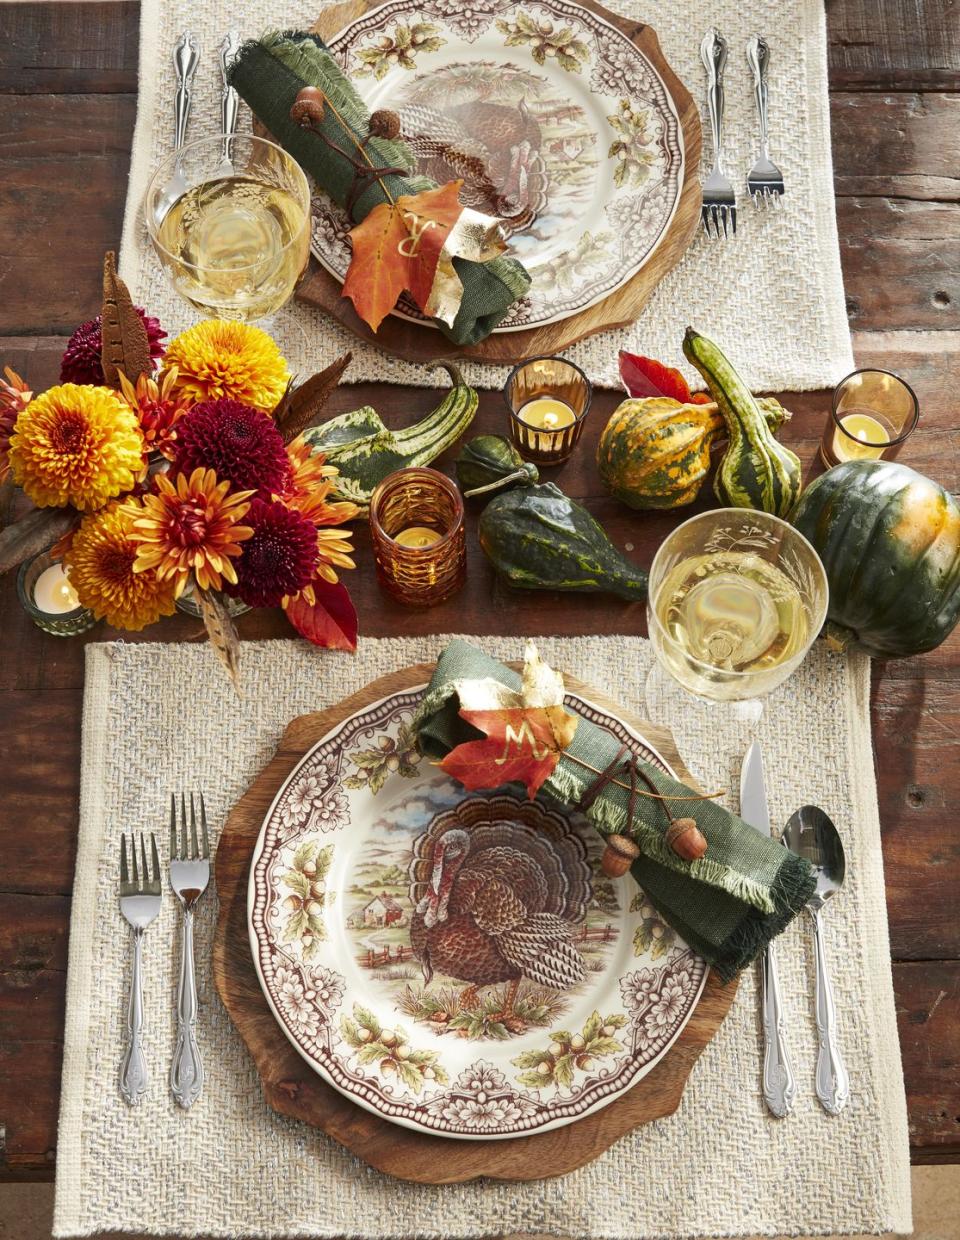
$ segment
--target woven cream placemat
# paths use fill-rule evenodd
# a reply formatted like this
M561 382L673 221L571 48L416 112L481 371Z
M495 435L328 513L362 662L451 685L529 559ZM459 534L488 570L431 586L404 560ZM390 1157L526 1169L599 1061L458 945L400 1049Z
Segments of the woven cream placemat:
M227 1236L318 1236L476 1238L523 1231L595 1238L910 1231L907 1123L892 992L878 818L869 730L869 662L817 651L769 703L759 730L771 775L771 812L776 823L805 801L819 802L841 827L848 852L848 883L828 913L842 1045L852 1076L852 1101L840 1118L827 1117L813 1095L815 1033L810 1006L812 963L808 925L795 923L780 940L782 980L799 1091L796 1113L787 1121L772 1120L761 1103L756 983L753 970L745 974L732 1011L694 1069L678 1113L634 1132L581 1171L559 1179L517 1185L490 1182L438 1189L384 1178L312 1128L279 1117L264 1104L257 1075L214 990L209 966L215 900L207 898L198 911L199 1040L207 1072L205 1092L189 1114L178 1110L165 1086L174 1032L177 915L170 895L146 939L146 1049L154 1080L141 1108L127 1109L115 1085L123 1038L129 942L116 905L119 838L122 828L156 828L164 841L164 803L172 787L203 787L215 836L230 808L272 753L286 723L295 715L330 705L388 671L435 657L449 637L363 640L356 656L316 650L296 640L244 644L245 701L241 706L206 646L114 643L87 647L80 828L71 928L62 1105L57 1162L55 1235L76 1235L108 1230ZM539 639L543 657L641 711L649 645L636 637ZM680 747L710 786L737 786L737 769L721 770L711 737L694 736L681 719L675 729ZM497 657L519 657L521 640L479 639Z
M829 388L853 368L837 242L832 173L823 0L675 0L670 5L647 0L608 0L609 8L653 24L669 61L700 104L706 82L698 51L701 35L715 23L731 47L726 77L726 159L740 199L737 239L712 243L700 233L678 268L666 277L634 326L584 341L566 352L599 384L617 387L617 350L626 347L680 366L682 332L689 322L727 348L755 391ZM139 102L123 236L121 271L141 303L148 306L173 334L198 317L164 281L138 212L151 171L172 147L174 79L170 52L183 29L196 33L203 54L195 81L190 138L218 132L220 78L216 48L230 26L249 38L268 28L311 27L325 0L253 0L239 7L228 0L142 0ZM298 305L295 320L305 331L278 327L276 333L294 369L304 375L327 364L349 347L354 353L348 380L380 380L434 386L424 367L381 354L314 309ZM787 190L782 212L757 213L746 196L745 177L757 154L757 123L751 76L743 53L747 37L762 31L771 44L771 151L784 172ZM466 377L480 386L500 387L507 370L472 364Z

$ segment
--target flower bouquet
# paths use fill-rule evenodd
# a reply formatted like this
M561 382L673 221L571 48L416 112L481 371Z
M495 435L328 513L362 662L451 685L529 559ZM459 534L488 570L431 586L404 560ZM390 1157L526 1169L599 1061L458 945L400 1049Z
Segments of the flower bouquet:
M336 472L300 433L314 423L346 365L347 357L292 392L289 369L275 342L256 326L217 320L200 322L167 343L159 322L134 305L109 256L105 261L103 313L75 331L64 354L59 384L36 396L9 367L0 383L0 477L6 490L17 487L34 507L0 534L0 572L54 544L81 604L115 627L137 631L174 611L178 598L191 591L220 659L239 688L239 645L228 600L252 607L282 606L294 628L315 645L354 649L358 617L336 570L352 567L350 533L340 528L359 513L355 503L330 499Z

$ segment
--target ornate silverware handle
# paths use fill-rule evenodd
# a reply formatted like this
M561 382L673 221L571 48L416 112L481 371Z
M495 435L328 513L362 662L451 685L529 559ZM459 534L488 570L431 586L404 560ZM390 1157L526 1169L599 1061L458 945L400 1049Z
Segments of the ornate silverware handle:
M189 30L182 34L175 47L173 57L177 78L177 89L175 97L175 143L177 150L184 144L192 100L192 84L199 59L199 52L195 38Z
M132 929L133 958L128 1007L127 1024L128 1038L126 1051L121 1064L119 1084L122 1097L130 1106L139 1106L147 1088L149 1076L142 1044L143 1013L142 970L142 951L143 929Z
M714 139L714 165L719 166L722 154L723 142L724 93L723 80L724 69L727 58L727 44L717 29L713 27L704 37L701 44L701 58L707 73L707 102Z
M229 31L220 44L219 51L222 80L221 109L222 133L229 135L234 134L237 126L239 106L239 97L237 92L229 83L227 75L227 66L239 49L241 41L237 31Z
M849 1079L836 1039L836 1010L825 949L823 923L820 909L812 908L810 912L814 928L815 950L815 1016L819 1039L819 1050L816 1068L816 1093L824 1108L829 1114L838 1115L848 1102L850 1090Z
M194 959L193 914L189 908L183 908L182 950L177 1011L178 1024L176 1044L170 1074L170 1086L176 1100L183 1108L189 1108L198 1098L202 1090L204 1075L196 1038L197 996Z
M779 980L774 945L771 941L761 959L762 1001L762 1017L764 1036L764 1050L762 1080L763 1096L771 1113L780 1119L786 1117L793 1109L796 1093L796 1085L789 1057L785 1034L785 1023L782 1009Z
M763 36L753 35L748 41L746 49L747 60L753 72L755 93L760 125L762 153L766 156L768 152L768 90L767 73L769 61L769 47Z

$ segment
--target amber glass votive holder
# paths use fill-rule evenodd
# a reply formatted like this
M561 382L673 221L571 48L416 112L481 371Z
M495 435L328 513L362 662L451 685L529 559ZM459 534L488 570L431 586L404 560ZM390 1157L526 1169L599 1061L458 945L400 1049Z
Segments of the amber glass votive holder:
M370 506L370 527L379 583L385 592L406 606L426 608L444 601L460 589L465 581L466 564L464 508L460 492L450 479L432 468L415 467L397 471L386 478L374 491Z
M592 399L592 386L581 368L566 359L555 356L539 356L519 364L510 372L503 390L509 413L511 439L524 459L546 465L560 464L569 457L581 436ZM553 429L524 419L524 411L543 398L553 399L568 407L573 416L572 421Z
M828 469L844 461L894 459L917 425L919 418L919 407L916 395L910 386L897 375L884 370L862 369L853 372L839 383L834 392L831 413L824 430L819 455Z

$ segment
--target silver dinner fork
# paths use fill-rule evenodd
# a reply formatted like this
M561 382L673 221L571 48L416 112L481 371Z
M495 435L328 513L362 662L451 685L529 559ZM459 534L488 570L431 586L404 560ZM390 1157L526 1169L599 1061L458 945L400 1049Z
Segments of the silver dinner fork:
M762 36L754 35L747 41L746 56L753 73L760 129L760 156L748 175L747 186L755 206L765 208L771 205L779 208L784 190L783 174L769 158L768 143L768 95L767 72L769 61L769 48Z
M737 215L735 193L732 183L722 170L724 98L723 77L727 56L727 44L717 29L713 27L704 37L701 44L701 58L707 73L707 103L713 135L714 159L712 168L703 186L702 222L707 235L719 239L721 232L724 237L736 232Z
M177 1007L177 1037L170 1075L170 1088L177 1102L184 1108L189 1108L198 1098L203 1087L204 1073L196 1037L197 1010L198 1006L195 970L193 928L194 907L208 886L210 875L209 844L203 795L198 795L201 836L199 840L195 798L191 792L189 806L189 841L186 801L181 792L179 819L179 840L176 796L171 794L170 829L170 882L183 908L182 948Z
M126 1050L120 1067L119 1086L124 1099L130 1106L138 1106L146 1092L149 1076L142 1044L143 1017L142 962L142 942L145 929L158 916L162 901L160 867L155 838L151 832L151 856L152 868L148 867L144 835L140 832L140 865L138 861L135 835L130 834L130 862L129 866L126 834L121 836L120 875L120 910L132 930L133 962L128 1004L127 1027L128 1036Z

